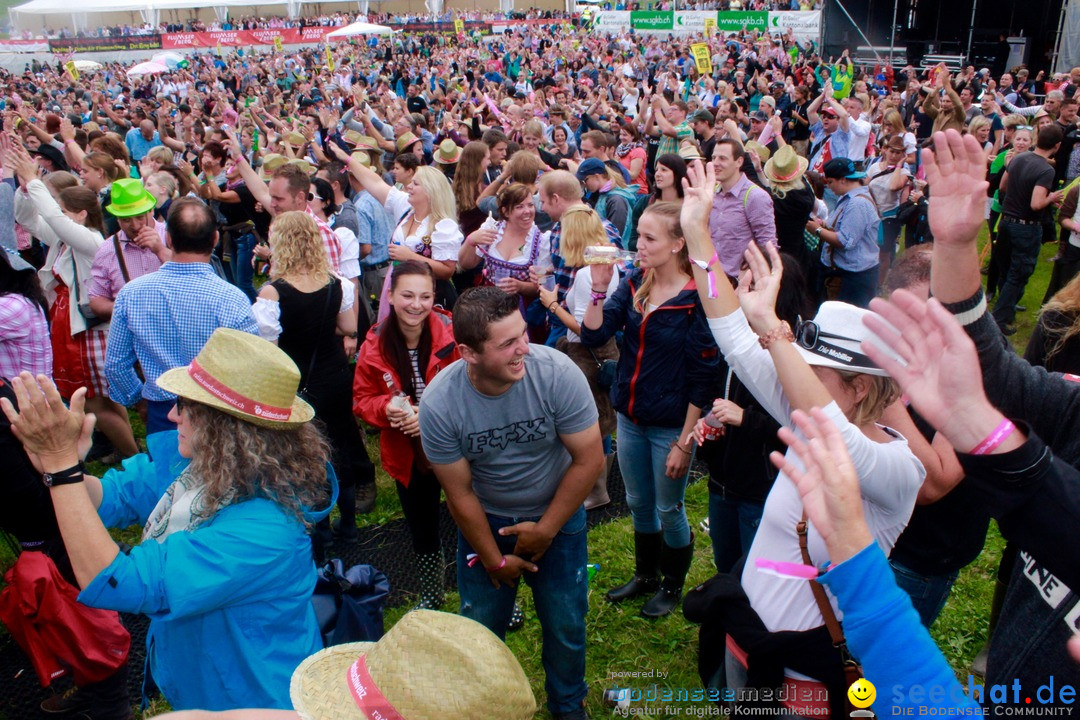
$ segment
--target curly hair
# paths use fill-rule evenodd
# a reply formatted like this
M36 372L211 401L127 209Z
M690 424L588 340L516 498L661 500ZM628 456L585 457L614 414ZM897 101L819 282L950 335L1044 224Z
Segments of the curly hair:
M274 259L272 267L272 275L276 278L292 274L307 274L322 285L329 281L330 269L319 231L314 219L302 211L290 211L278 215L271 225L269 239Z
M191 443L193 451L189 472L205 487L204 497L207 512L212 515L229 505L255 498L271 499L303 523L304 508L316 508L325 505L330 494L326 471L330 448L322 433L311 422L288 430L264 428L200 403L189 402L184 405L184 412L192 427Z

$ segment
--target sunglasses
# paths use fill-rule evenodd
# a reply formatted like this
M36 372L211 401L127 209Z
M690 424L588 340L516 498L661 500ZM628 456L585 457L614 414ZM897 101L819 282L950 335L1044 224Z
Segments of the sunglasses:
M819 325L813 321L805 321L799 316L794 333L796 342L799 346L818 355L855 367L877 367L873 361L865 355L826 341L826 339L837 340L842 340L857 344L861 342L857 339L825 332L821 330Z
M187 408L188 408L193 404L192 401L186 399L177 395L175 403L175 408L178 415L183 414Z
M1030 131L1034 130L1034 126L1030 125L1020 125L1015 127L1015 130L1026 130Z

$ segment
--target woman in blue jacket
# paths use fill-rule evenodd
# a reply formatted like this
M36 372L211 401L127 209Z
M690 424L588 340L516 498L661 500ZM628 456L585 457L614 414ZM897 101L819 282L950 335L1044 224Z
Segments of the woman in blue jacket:
M328 445L312 424L313 408L295 395L301 373L284 352L254 335L219 328L189 366L169 370L158 379L159 386L179 396L169 416L178 430L148 436L148 453L125 460L123 471L109 471L101 480L85 474L81 459L90 445L93 417L84 415L84 389L76 391L67 410L50 380L25 373L11 381L18 399L19 413L5 400L2 407L27 451L44 474L84 605L148 615L147 671L174 709L290 708L289 685L292 672L304 658L323 647L310 597L317 579L306 526L326 516L336 494L336 479L328 463ZM143 543L121 554L105 527L136 524L144 524ZM315 505L324 509L317 514L306 512Z
M612 265L595 265L592 269L593 298L585 313L581 336L584 345L597 347L622 330L618 370L612 390L612 402L617 414L618 459L634 524L636 572L630 581L606 594L609 601L616 602L652 594L641 610L644 617L664 617L678 604L693 553L693 539L683 504L692 453L683 442L712 398L718 367L718 352L704 319L679 222L678 203L656 203L647 209L638 223L638 255L640 267L624 278L608 302L604 296L613 272Z

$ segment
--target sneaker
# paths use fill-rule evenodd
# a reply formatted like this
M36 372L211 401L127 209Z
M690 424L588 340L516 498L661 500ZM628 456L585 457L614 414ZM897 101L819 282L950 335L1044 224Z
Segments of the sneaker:
M1022 313L1027 311L1027 306L1017 305L1015 307L1015 311L1018 313Z
M377 485L373 482L360 486L356 488L356 514L367 514L372 512L375 508L377 496Z
M707 516L699 524L699 528L704 536L709 537L710 535L710 520Z
M50 714L64 714L83 710L89 707L89 699L82 693L78 687L72 686L63 692L54 694L41 702L40 707L43 712Z
M1016 325L1001 325L1000 328L1003 335L1008 337L1016 334L1017 330Z
M523 627L525 621L525 617L519 604L515 601L512 614L507 626L507 631L515 631Z

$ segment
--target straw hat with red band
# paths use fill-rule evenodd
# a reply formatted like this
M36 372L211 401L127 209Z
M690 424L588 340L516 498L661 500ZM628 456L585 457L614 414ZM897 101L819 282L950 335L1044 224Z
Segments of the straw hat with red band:
M808 166L807 159L797 155L793 148L789 145L785 145L777 150L776 154L765 163L763 173L772 185L790 185L800 181Z
M515 656L493 633L478 622L458 615L417 609L403 616L378 643L353 643L329 647L305 659L293 673L290 690L292 704L303 720L460 720L466 718L498 718L502 720L532 720L537 710L530 684Z
M189 366L168 370L157 379L158 386L165 391L216 409L256 425L272 429L292 429L310 421L314 415L313 407L296 395L301 373L286 353L273 344L254 335L229 328L218 328Z

